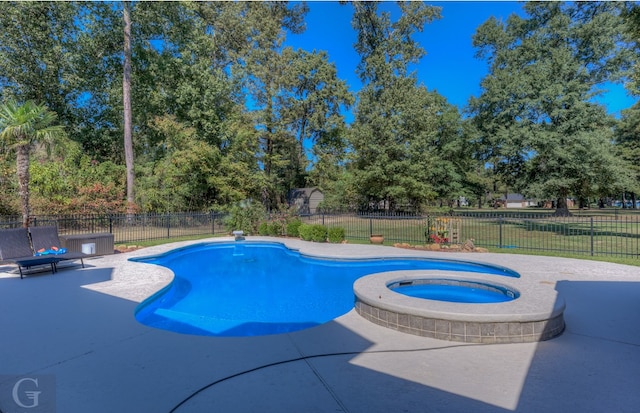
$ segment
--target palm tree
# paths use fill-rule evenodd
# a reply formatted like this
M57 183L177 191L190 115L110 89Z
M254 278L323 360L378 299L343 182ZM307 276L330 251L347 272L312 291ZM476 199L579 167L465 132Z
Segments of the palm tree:
M0 106L0 140L5 143L7 147L16 151L16 169L18 180L23 226L27 227L29 223L30 210L29 201L29 177L30 153L36 143L42 143L48 145L53 140L65 135L62 125L52 125L57 117L56 113L51 111L44 105L38 105L32 101L28 101L22 105L10 101Z

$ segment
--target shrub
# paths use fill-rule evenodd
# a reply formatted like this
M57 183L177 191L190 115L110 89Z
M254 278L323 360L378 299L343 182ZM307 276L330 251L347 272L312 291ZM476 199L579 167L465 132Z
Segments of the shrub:
M268 224L268 226L267 231L269 236L279 236L283 235L283 227L281 222L277 221L272 221L272 222Z
M258 234L262 236L265 236L269 234L269 226L267 222L261 222L258 228Z
M298 237L300 236L299 229L302 224L301 220L297 218L295 218L287 223L286 228L286 235L289 236L294 237Z
M299 231L299 235L301 239L307 241L311 241L312 237L311 233L312 231L312 225L310 224L306 224L302 223L299 227L298 229Z
M327 232L328 240L331 243L341 243L345 238L345 232L344 228L340 227L331 227L333 228L329 228Z
M300 238L306 241L325 242L327 238L327 229L324 225L316 224L304 224L304 223L299 226L299 230Z
M236 205L235 205L230 209L228 217L225 220L225 226L229 232L236 230L241 230L245 232L245 234L254 234L258 232L258 226L260 221L264 219L265 213L263 206L259 203L255 203L250 201L245 201Z
M323 225L317 224L313 225L312 224L311 233L311 240L315 242L326 242L327 238L327 227Z

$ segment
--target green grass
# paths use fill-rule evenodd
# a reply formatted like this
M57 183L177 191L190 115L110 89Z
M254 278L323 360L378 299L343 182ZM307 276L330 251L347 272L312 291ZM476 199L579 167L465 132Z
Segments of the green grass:
M552 216L556 210L534 207L528 208L501 208L497 209L487 208L480 209L476 208L454 208L453 211L460 214L471 213L477 215L494 215L498 214L507 216L510 215L514 216L533 215L545 215ZM595 216L593 217L640 216L640 209L626 209L609 207L601 209L597 208L583 209L573 208L569 209L570 213L576 217ZM437 212L432 215L444 214L441 212Z
M205 239L214 237L218 237L225 236L218 234L214 235L210 234L206 235L199 234L201 235L181 236L176 237L151 240L138 241L127 243L117 243L116 246L127 246L148 247L167 244L167 243L171 243L185 241Z
M537 251L541 250L562 252L566 254L639 256L640 250L640 220L599 220L592 222L584 218L570 218L542 220L512 219L507 218L499 222L495 220L488 221L476 220L465 221L462 231L462 237L475 239L477 245L492 248L501 246L506 247L514 246L521 250L530 250Z
M574 254L562 253L550 251L530 251L515 249L509 249L489 248L488 250L491 252L507 254L513 254L556 257L568 258L615 263L640 267L640 259L634 258L615 256L595 256Z

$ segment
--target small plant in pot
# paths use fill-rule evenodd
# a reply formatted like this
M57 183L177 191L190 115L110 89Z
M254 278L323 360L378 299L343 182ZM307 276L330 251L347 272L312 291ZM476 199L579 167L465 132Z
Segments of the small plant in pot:
M382 234L371 234L370 237L370 242L373 244L383 244L384 240L384 238Z

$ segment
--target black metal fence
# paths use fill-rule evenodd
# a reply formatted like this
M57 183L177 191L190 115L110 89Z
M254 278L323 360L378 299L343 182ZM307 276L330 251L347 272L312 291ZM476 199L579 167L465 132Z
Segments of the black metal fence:
M456 213L448 215L382 214L342 213L322 213L301 216L302 222L323 224L329 227L343 227L348 240L366 242L372 234L384 235L385 244L404 243L419 245L436 242L446 244L463 242L471 238L475 245L495 250L507 250L539 252L547 251L570 255L613 256L640 258L640 216L619 214L595 215L577 214L571 217L554 217L549 214L523 213ZM220 235L229 233L223 222L225 213L199 213L112 215L36 216L32 218L31 225L57 225L60 235L108 232L114 234L114 242L118 244L200 235ZM21 225L20 217L0 217L0 228L17 227Z
M548 213L458 213L443 215L426 215L404 214L387 215L379 214L338 214L324 213L305 216L304 221L345 228L347 239L366 241L372 233L384 235L385 244L404 243L419 245L436 242L446 243L462 243L469 239L477 246L494 250L545 251L569 255L614 256L640 258L640 215L598 214L590 216L583 212L567 217L555 217Z
M640 220L638 216L615 215L605 216L581 216L563 217L541 216L506 216L472 217L465 218L463 227L465 236L476 239L478 245L503 249L515 249L533 251L548 251L578 255L601 256L623 256L640 258Z
M30 226L41 226L52 225L57 226L59 235L91 233L113 233L115 244L133 243L137 241L144 241L203 235L214 235L226 233L223 222L225 214L211 212L207 213L189 212L188 213L116 215L69 215L35 216L30 219ZM0 217L0 228L7 228L18 227L22 225L20 217Z

